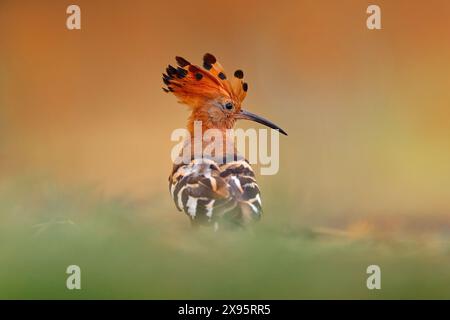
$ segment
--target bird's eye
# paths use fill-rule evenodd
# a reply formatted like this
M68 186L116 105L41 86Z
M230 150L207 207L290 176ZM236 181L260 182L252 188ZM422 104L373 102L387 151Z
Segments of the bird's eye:
M225 108L228 110L232 110L233 108L233 104L230 102L229 102L225 104Z

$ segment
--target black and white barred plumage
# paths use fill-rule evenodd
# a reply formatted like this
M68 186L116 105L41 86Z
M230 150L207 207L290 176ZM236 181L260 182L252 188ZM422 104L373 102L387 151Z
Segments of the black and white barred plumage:
M169 186L172 197L178 209L185 212L190 218L194 225L201 224L211 224L216 226L222 222L227 225L244 226L254 220L258 220L262 213L260 191L255 179L254 171L245 159L241 159L223 164L217 164L214 160L204 159L194 159L188 164L175 165L169 180Z

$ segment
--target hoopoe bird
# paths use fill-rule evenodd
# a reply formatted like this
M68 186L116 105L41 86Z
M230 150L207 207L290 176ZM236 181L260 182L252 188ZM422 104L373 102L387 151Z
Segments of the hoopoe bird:
M232 150L230 154L215 154L211 157L207 158L193 154L188 160L181 163L175 163L169 178L169 190L178 210L186 212L194 226L203 225L212 225L216 230L220 224L243 227L254 221L259 220L262 212L260 191L255 179L255 175L248 161L238 154L234 146L225 150ZM182 57L176 57L178 67L168 66L163 76L163 81L166 86L162 89L168 93L173 93L180 103L188 105L191 111L187 127L191 135L184 141L187 148L195 149L196 143L203 150L208 147L208 142L194 136L194 123L200 123L203 132L209 129L218 129L226 139L227 129L232 129L238 119L251 120L267 126L287 135L281 128L264 118L242 109L241 106L248 90L248 84L243 81L244 74L242 70L235 71L232 78L228 79L223 68L212 54L205 54L203 58L203 68L192 64Z

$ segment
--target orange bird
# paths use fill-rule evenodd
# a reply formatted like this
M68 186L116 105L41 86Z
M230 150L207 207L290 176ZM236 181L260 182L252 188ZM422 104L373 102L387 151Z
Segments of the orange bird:
M262 212L260 191L255 179L255 175L247 160L240 156L233 145L230 149L232 154L214 154L208 158L197 156L194 152L189 160L179 164L174 164L172 172L169 178L169 188L177 209L186 213L194 226L203 225L212 225L217 230L219 223L228 227L233 226L245 226L251 222L260 218ZM211 129L216 129L220 132L227 143L233 143L226 139L228 129L232 129L237 119L245 119L257 122L277 130L286 135L285 131L266 119L242 109L241 106L249 87L243 80L244 75L242 70L236 70L229 80L224 70L212 54L205 54L203 58L203 68L192 64L182 57L176 57L178 67L168 66L163 76L163 81L166 86L162 89L168 93L172 93L178 98L179 102L187 105L192 109L187 126L191 136L185 140L185 145L193 151L195 144L200 145L202 150L208 147L208 142L194 136L194 122L201 122L202 132Z

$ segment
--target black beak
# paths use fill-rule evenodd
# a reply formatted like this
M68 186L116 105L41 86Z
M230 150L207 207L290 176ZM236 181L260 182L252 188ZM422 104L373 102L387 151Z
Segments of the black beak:
M239 119L244 119L254 121L276 130L287 136L287 133L282 129L270 121L264 118L250 112L243 110L241 110L239 114L237 114L236 118Z

